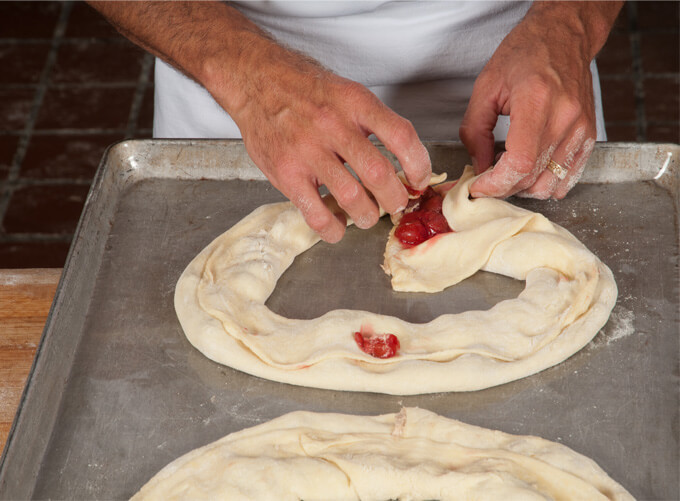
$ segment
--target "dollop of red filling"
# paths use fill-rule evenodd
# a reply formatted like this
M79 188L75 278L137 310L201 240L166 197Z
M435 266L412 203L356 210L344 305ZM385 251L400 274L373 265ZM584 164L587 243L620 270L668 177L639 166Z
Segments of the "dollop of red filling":
M360 349L365 353L373 357L385 359L390 358L396 355L400 347L399 339L393 334L366 335L361 332L355 332L354 337L355 341Z
M403 215L395 231L396 238L403 244L407 246L415 246L429 239L438 234L452 231L442 212L443 197L429 186L422 194L420 198L410 207L411 211Z

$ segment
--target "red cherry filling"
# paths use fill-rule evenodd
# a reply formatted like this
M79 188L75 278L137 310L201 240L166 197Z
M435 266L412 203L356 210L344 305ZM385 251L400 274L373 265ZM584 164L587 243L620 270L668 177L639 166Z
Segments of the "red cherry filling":
M395 232L395 235L402 244L413 246L417 245L422 242L423 242L429 238L429 233L426 227L419 220L412 223L400 223Z
M443 197L435 193L435 195L430 197L423 201L421 203L418 210L424 211L428 211L440 213L442 212Z
M452 231L442 213L443 198L429 186L421 196L421 198L413 211L403 215L395 231L396 238L403 244L409 246L414 246L419 244L438 234Z
M420 196L423 194L424 190L417 190L407 185L404 185L409 195L416 196Z
M385 359L395 356L400 347L399 339L395 335L391 334L372 335L368 336L360 332L355 332L354 337L355 341L360 349L365 353L373 357Z

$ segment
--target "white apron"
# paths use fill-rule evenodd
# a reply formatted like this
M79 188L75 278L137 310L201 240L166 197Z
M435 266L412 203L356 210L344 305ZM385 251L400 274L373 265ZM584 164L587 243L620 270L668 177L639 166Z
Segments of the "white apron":
M353 1L276 1L240 2L234 4L242 13L285 45L313 57L337 74L365 85L392 109L412 122L422 140L443 140L458 139L458 130L476 78L501 41L522 18L530 6L530 2L486 1L453 2ZM239 138L241 134L235 123L204 88L157 58L155 72L155 92L154 137L173 138ZM594 60L591 65L597 122L597 140L606 140L598 74ZM494 131L497 140L505 140L509 123L508 117L501 116Z

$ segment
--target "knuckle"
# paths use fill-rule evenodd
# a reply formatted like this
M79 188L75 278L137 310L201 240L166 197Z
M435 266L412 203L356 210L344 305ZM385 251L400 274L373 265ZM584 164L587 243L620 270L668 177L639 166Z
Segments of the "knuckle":
M367 89L361 84L357 82L348 80L342 82L339 89L340 95L346 100L352 102L366 98Z
M583 150L584 159L583 160L584 163L591 155L596 144L596 131L593 131L591 135L584 141Z
M318 106L315 112L315 128L323 130L336 132L342 129L342 122L336 110L332 106L325 104Z
M581 116L583 112L583 108L582 105L578 99L571 97L564 98L560 106L559 114L567 121L571 123L576 122Z
M553 92L552 84L548 79L541 75L533 75L527 78L527 88L529 89L532 101L536 104L542 107L547 105L551 101Z
M345 122L341 123L338 123L338 125L332 132L333 144L337 144L339 149L346 149L351 152L351 148L345 145L351 145L355 141L357 132L356 133L356 128L352 126L349 122ZM343 156L343 161L346 162L346 161Z
M366 184L373 187L378 187L383 185L388 181L390 173L394 172L385 165L386 160L377 158L373 158L365 162L363 174L363 179Z
M297 176L299 165L297 160L292 156L283 154L274 161L273 166L277 178L284 182L288 182Z
M337 188L333 194L335 196L336 200L341 207L351 207L355 205L360 199L361 195L361 191L359 185L355 182L347 183Z
M412 124L409 120L403 118L399 118L394 120L391 130L391 134L392 142L396 144L410 144L417 141L417 134Z
M479 74L476 80L474 81L472 93L474 94L478 92L483 93L487 91L489 86L494 83L496 79L492 65L486 64L482 70Z
M534 192L536 191L536 176L532 175L528 175L518 182L514 189L522 191L526 190Z
M462 142L466 145L471 143L473 136L471 128L465 118L464 118L459 128L459 137Z
M526 151L514 152L511 155L505 154L500 161L505 163L513 170L524 175L532 174L535 170L538 158L536 154Z
M305 213L305 219L310 228L316 232L320 234L327 233L330 228L332 221L332 215L327 211L316 210L314 211L309 211Z

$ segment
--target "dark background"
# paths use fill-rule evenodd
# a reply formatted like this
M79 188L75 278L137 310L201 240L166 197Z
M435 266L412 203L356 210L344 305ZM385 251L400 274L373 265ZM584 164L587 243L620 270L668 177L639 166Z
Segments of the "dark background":
M126 138L151 138L153 110L153 58L124 39L89 6L81 2L0 2L0 268L62 267L86 196L105 146ZM667 142L680 143L679 2L627 2L606 45L597 59L600 72L607 132L610 141Z

